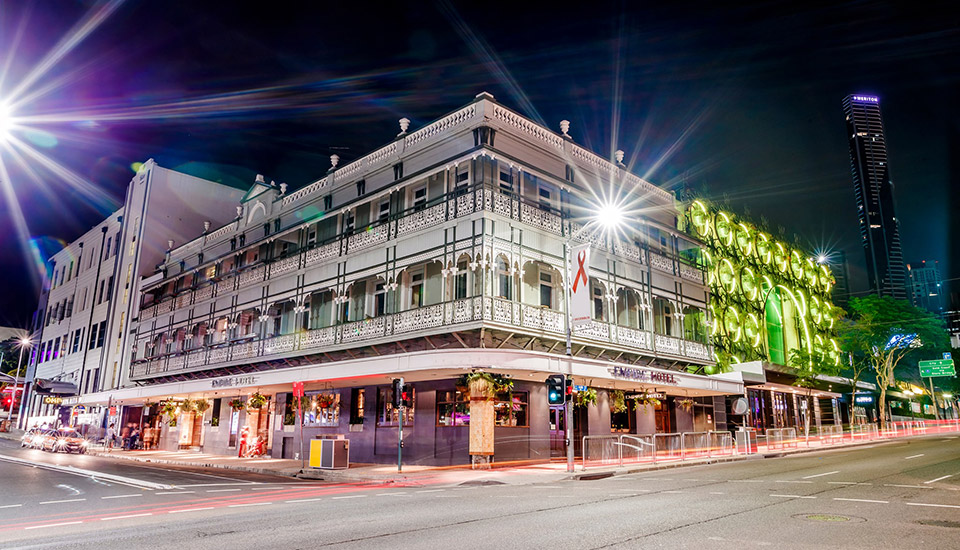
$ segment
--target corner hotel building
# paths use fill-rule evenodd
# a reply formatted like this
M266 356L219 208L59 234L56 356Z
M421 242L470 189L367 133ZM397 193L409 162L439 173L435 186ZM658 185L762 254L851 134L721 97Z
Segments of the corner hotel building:
M62 406L106 411L111 405L120 421L143 422L146 442L157 448L235 455L242 431L263 436L272 457L293 458L298 446L291 392L294 381L306 383L304 438L340 433L350 440L352 462L390 463L396 460L397 422L404 422L404 462L439 465L469 463L467 396L457 384L458 377L477 369L512 377L514 391L496 403L495 460L547 459L563 454L564 411L548 404L544 380L552 373L572 374L576 385L597 389L597 404L575 408L575 437L620 432L647 433L726 429L725 395L744 394L739 373L707 375L716 370L708 328L709 294L703 267L690 260L701 244L676 229L677 208L673 195L627 172L619 152L614 163L577 145L566 132L556 133L497 103L484 92L468 105L414 131L401 119L401 133L386 145L345 165L334 155L325 177L294 191L259 176L245 195L213 219L233 219L168 249L158 270L138 279L121 380L116 388L65 397ZM573 331L572 357L565 356L564 251L566 243L592 242L589 268L593 321ZM583 230L599 189L613 186L639 204L643 215L633 217L618 235ZM661 405L611 413L611 390L624 390L628 402L649 393L662 394ZM392 404L391 379L401 376L414 387L414 406L401 418ZM206 400L209 408L163 416L161 403ZM255 394L268 398L260 415L230 405ZM694 399L694 406L677 406L678 399Z

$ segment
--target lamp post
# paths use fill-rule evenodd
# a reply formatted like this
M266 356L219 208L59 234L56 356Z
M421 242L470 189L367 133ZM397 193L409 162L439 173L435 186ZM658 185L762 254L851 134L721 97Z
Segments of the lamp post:
M600 206L590 221L575 232L571 232L567 237L564 244L564 260L566 272L564 299L565 333L565 351L567 358L567 376L572 378L572 318L571 314L572 290L571 276L575 275L571 270L573 257L570 257L574 238L595 223L606 232L613 232L623 225L624 219L624 213L620 205L611 202ZM566 452L568 473L574 472L573 415L572 396L569 400L565 398L564 404ZM586 291L590 292L588 287Z
M23 337L18 340L19 352L18 362L14 377L13 378L14 383L13 386L13 394L10 407L8 410L7 419L9 422L12 418L12 411L14 402L16 401L17 391L19 384L18 378L22 364L23 348L31 345L31 341L29 337ZM21 398L20 410L22 411L23 401ZM19 419L20 412L18 412L18 417Z

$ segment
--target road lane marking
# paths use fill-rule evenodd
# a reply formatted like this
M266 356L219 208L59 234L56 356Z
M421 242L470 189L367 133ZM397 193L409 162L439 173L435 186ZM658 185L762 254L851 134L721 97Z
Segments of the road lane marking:
M359 498L363 498L367 496L368 495L347 495L349 496L344 496L332 497L332 499L346 499Z
M686 492L682 491L671 490L667 491L661 491L662 494L683 494Z
M181 513L192 512L196 511L211 510L215 508L213 507L201 507L199 508L195 508L176 510L169 511L170 514Z
M166 495L185 494L191 494L196 492L194 491L166 491L164 492L158 492L154 494L159 495Z
M271 490L282 489L282 487L254 487L250 489L251 491L266 490Z
M801 477L803 478L801 479L811 479L824 476L831 475L841 472L839 471L833 471L829 472Z
M107 521L124 519L148 516L150 516L153 514L148 512L149 513L144 513L134 514L119 516L101 518L101 521Z
M232 508L235 507L245 507L258 506L269 505L273 503L271 502L258 502L254 503L235 504L227 506Z
M533 486L529 486L529 488L534 489L558 489L562 487L558 486L541 486L531 485Z
M71 499L52 501L47 501L39 502L40 505L51 504L63 503L74 502L84 501L87 499L85 498L81 498L77 499Z
M829 481L826 483L830 484L847 485L855 485L868 486L872 485L871 483L867 483L847 481Z
M57 527L69 525L81 524L83 521L74 521L72 522L66 522L62 523L41 525L35 526L26 527L23 529L27 530L45 528Z
M929 484L937 482L954 476L950 474L951 475L947 475L928 481L924 482L925 484Z
M815 483L811 481L795 480L777 480L774 482L779 483L784 483L805 484L810 484Z
M22 504L12 504L10 505L6 505L0 506L0 509L11 508L17 507L21 507L24 505Z
M406 493L379 493L375 495L378 496L410 496Z
M764 480L747 479L743 479L741 480L726 480L729 482L734 482L753 483L760 483L764 481Z
M127 494L123 495L118 495L106 496L100 498L102 499L111 499L124 498L141 497L144 495L140 494Z
M210 493L229 492L234 492L241 491L241 489L236 488L238 489L225 489L207 490L206 492Z
M313 498L311 499L305 499L291 500L283 501L286 503L295 503L314 502L324 500L321 498Z
M720 492L711 492L708 494L715 495L723 495L726 493Z
M850 498L842 498L836 497L832 500L839 501L853 502L872 503L876 503L889 504L889 501L879 500L862 499Z
M787 498L810 499L814 499L817 497L813 496L790 495L780 494L771 494L768 496L772 497Z
M925 456L925 455L921 453L921 454L914 455L906 457L903 459L907 460L920 457Z
M932 487L928 487L915 485L895 484L884 484L884 486L893 487L907 488L924 489L933 489Z
M433 489L429 490L424 490L414 491L417 493L428 493L441 492L446 490L444 489Z
M947 508L960 509L960 505L937 504L923 503L913 503L907 502L906 505L914 506L931 507L940 507Z

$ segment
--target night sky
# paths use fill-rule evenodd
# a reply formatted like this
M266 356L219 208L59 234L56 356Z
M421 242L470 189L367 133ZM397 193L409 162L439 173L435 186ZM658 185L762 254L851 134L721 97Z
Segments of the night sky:
M255 8L204 2L4 2L0 6L0 101L21 88L14 114L24 123L15 136L37 154L7 146L1 152L15 196L40 250L54 252L58 241L70 242L117 207L133 172L132 164L153 157L162 166L245 187L257 173L295 188L325 175L332 152L347 162L391 140L399 131L397 119L408 117L414 130L488 91L504 104L558 131L560 119L569 119L574 140L604 156L623 148L632 171L667 189L698 191L795 235L812 250L847 251L855 292L866 287L841 102L849 92L872 93L881 98L906 262L939 259L944 278L958 276L960 256L949 237L954 190L960 191L960 54L960 16L954 3L874 4L860 1L822 10L791 1L728 9L717 3L661 6L636 2L547 3L469 3L259 2ZM0 194L0 268L5 284L0 296L0 325L27 326L39 291L38 263L25 258L8 194ZM901 6L923 6L922 15Z

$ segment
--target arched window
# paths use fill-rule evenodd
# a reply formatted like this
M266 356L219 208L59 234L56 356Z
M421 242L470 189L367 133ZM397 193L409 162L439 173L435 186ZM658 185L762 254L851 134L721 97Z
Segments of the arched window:
M495 264L497 285L496 286L498 297L510 300L513 299L513 284L510 265L506 258L502 256L498 256Z
M639 300L637 292L631 289L622 288L617 291L617 301L616 306L617 320L617 324L623 326L633 328L642 329L642 311L639 305Z
M606 296L605 287L602 282L596 280L592 278L590 279L591 287L591 307L594 319L601 321L607 321L608 317L607 312Z
M655 297L653 299L654 327L654 331L659 334L673 336L674 335L674 317L675 309L669 301L663 298Z

